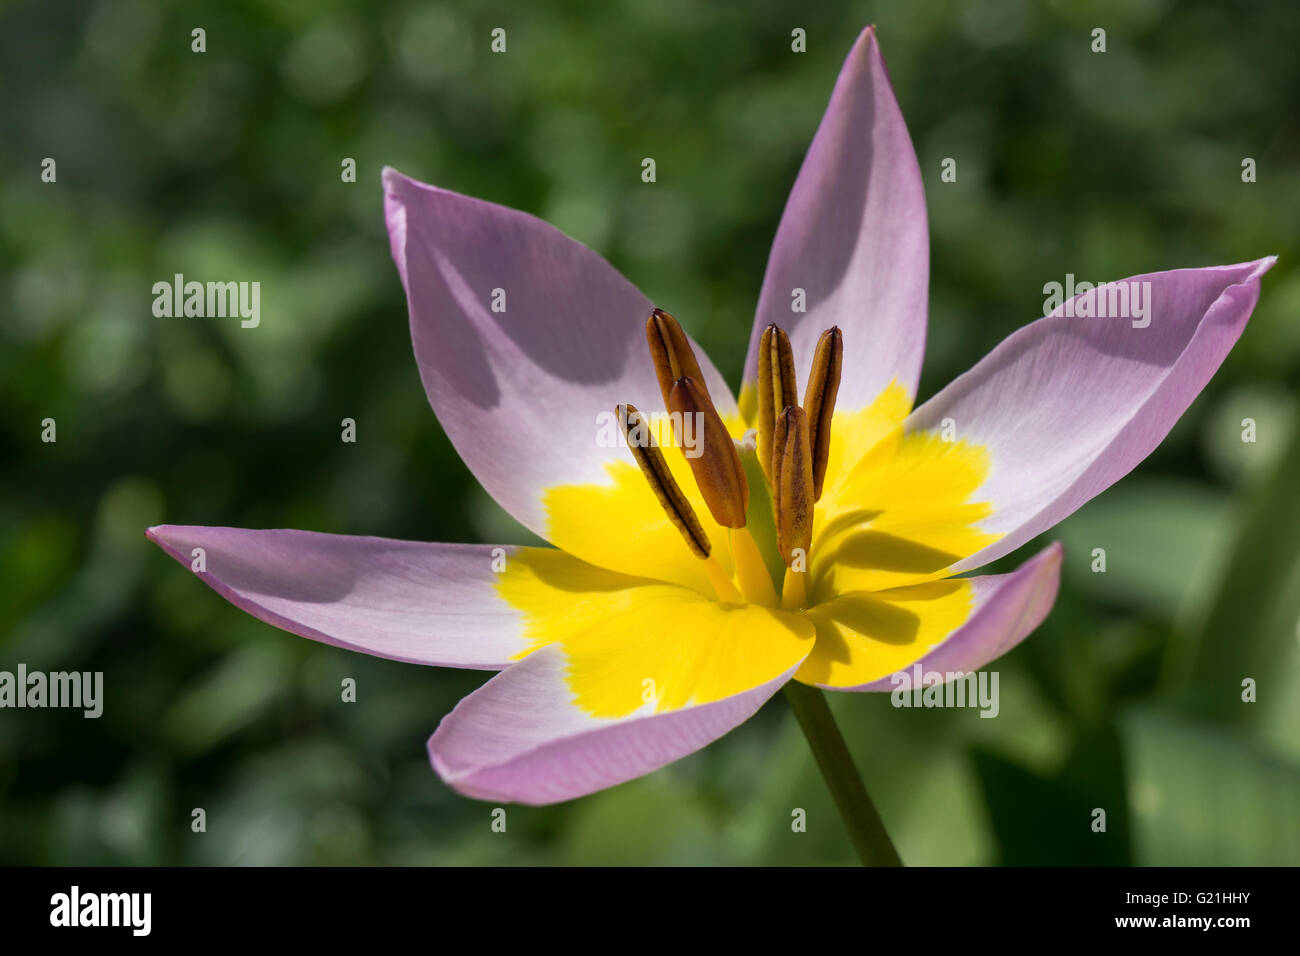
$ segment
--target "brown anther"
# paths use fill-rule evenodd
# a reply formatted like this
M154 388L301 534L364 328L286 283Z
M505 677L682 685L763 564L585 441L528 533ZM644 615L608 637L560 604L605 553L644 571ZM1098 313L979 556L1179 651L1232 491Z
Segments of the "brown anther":
M760 339L758 360L758 458L769 479L773 479L775 450L773 438L776 421L784 408L798 405L796 380L792 347L788 335L773 323L762 332Z
M645 328L647 341L665 405L668 406L669 396L676 382L683 377L691 377L708 396L702 372L687 336L675 318L663 310L655 308L648 319Z
M672 475L662 452L655 442L648 423L635 407L629 404L619 404L614 411L626 438L634 459L668 517L682 535L691 551L699 558L708 558L711 552L711 543L691 505Z
M828 462L832 419L841 376L843 348L842 334L838 327L833 327L821 334L817 344L802 406L807 414L811 446L814 501L821 499Z
M683 453L691 467L701 494L714 519L721 525L732 528L745 527L748 502L748 486L734 441L723 423L706 391L692 376L677 379L668 396L669 411L681 416ZM685 439L694 436L694 446Z
M772 486L778 548L788 568L794 563L796 549L801 549L805 558L811 542L814 506L811 452L807 413L797 406L787 406L775 422Z

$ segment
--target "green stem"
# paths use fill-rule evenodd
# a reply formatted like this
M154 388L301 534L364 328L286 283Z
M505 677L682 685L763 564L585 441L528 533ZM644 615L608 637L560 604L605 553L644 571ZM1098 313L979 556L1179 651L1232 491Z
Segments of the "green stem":
M785 693L802 730L862 863L869 866L901 866L902 862L867 792L823 694L819 689L791 680L785 686Z

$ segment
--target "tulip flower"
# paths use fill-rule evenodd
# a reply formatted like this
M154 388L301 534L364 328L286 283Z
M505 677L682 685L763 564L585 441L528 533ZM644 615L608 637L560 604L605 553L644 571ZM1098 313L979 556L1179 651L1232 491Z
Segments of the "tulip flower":
M1006 574L967 574L1025 545L1127 473L1155 448L1208 381L1244 328L1272 260L1159 272L1122 281L1147 290L1143 321L1101 316L1079 296L1017 331L935 396L913 408L926 333L929 242L922 176L872 28L851 49L783 212L765 273L738 397L673 315L657 307L597 254L536 217L383 171L390 248L406 292L414 354L430 404L461 458L496 502L553 547L423 543L311 532L163 525L147 536L188 567L202 548L201 579L232 603L271 625L314 640L405 662L497 672L444 717L427 744L433 768L457 792L484 800L540 805L572 799L641 776L705 746L745 721L784 687L861 856L869 863L898 860L836 729L822 691L891 691L896 673L971 673L1011 650L1043 621L1056 597L1063 551L1052 543Z

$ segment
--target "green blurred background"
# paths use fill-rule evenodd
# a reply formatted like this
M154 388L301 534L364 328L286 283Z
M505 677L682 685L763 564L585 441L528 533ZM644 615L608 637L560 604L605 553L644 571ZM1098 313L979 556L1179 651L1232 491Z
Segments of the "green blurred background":
M653 299L678 314L735 384L770 240L842 60L862 26L874 22L925 174L932 243L930 332L921 399L1042 311L1044 283L1280 256L1245 334L1205 393L1146 464L1056 530L1068 554L1061 597L1040 631L1001 662L1001 714L894 710L883 695L835 695L835 710L904 858L910 863L1300 863L1300 324L1299 3L1113 2L643 3L186 2L44 0L0 6L0 669L103 670L105 715L88 721L75 711L0 711L0 862L61 864L849 863L853 855L783 699L707 750L640 780L560 807L510 809L506 834L491 832L491 806L455 796L428 768L423 743L440 718L486 677L377 660L301 640L239 613L143 539L144 527L161 522L277 527L448 541L527 541L476 485L430 414L410 351L405 304L382 226L380 167L536 213L603 253ZM235 320L154 318L151 285L174 275L261 281L262 326L244 331ZM958 159L958 182L939 182L942 158ZM358 443L339 442L341 418L357 420ZM507 54L489 52L492 28L507 29ZM342 678L358 680L358 702L340 703ZM340 182L342 158L357 159L358 183ZM42 158L57 159L57 184L40 182ZM640 182L644 156L656 157L658 183ZM1090 572L1092 548L1107 549L1108 572ZM1092 28L1107 29L1107 53L1090 52ZM40 442L43 418L57 419L57 444ZM193 807L207 809L207 833L190 832ZM1240 702L1244 677L1258 681L1258 703ZM808 833L791 833L792 809L808 811ZM190 52L192 28L207 30L207 53ZM1258 182L1241 182L1242 158L1257 160ZM807 53L790 52L795 27L807 30ZM1095 807L1108 810L1107 833L1090 829ZM1241 441L1243 417L1257 421L1257 442Z

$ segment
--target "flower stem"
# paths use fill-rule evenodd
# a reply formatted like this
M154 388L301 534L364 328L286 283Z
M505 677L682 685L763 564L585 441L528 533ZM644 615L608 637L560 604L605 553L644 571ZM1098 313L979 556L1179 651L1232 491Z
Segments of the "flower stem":
M869 866L901 866L902 862L864 786L822 691L817 688L791 680L785 686L785 694L807 740L861 862Z

